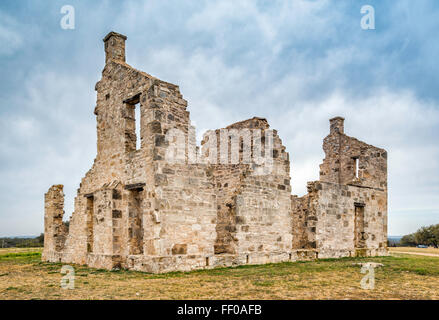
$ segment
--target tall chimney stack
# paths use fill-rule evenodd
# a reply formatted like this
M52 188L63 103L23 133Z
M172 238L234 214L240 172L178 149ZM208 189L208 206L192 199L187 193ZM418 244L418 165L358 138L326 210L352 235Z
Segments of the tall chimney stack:
M338 116L339 117L335 117L329 120L330 122L330 133L337 133L344 134L344 120L346 120L342 117Z
M112 60L120 61L124 62L126 61L125 56L125 41L127 37L121 34L112 31L112 32L108 33L103 40L105 44L106 64Z

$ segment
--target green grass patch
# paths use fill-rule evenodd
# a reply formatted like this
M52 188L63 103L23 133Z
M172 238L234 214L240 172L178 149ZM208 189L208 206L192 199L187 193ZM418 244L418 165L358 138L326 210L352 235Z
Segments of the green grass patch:
M0 255L0 259L5 258L12 258L29 257L41 257L41 252L21 252L19 253L8 253Z
M274 285L274 281L255 281L252 283L256 286L269 287Z
M17 287L9 286L11 287L8 287L4 290L8 291L23 292L25 292L25 290L21 288Z
M20 253L14 253L0 254L0 262L11 263L17 263L21 264L34 263L40 260L41 260L41 253L39 252L24 252Z

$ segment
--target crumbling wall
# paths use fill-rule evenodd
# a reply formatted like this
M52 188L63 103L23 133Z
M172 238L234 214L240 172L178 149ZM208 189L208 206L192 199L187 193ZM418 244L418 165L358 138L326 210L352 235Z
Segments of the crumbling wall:
M329 183L316 181L308 184L309 190L308 195L294 200L298 204L294 212L294 216L298 224L295 225L300 234L293 234L295 239L293 247L298 248L317 248L319 258L332 258L350 256L371 256L387 254L387 219L386 192L370 189L364 189L352 186ZM359 246L356 238L358 234L356 228L358 224L356 212L359 207L363 210L361 234L363 245ZM304 228L301 230L299 223L303 223Z
M370 189L364 189L352 186L315 182L312 191L318 198L318 202L314 209L317 217L316 232L317 247L319 250L319 257L331 257L367 255L385 255L387 246L387 222L386 193L382 191ZM364 246L358 248L358 244L355 240L356 234L356 208L364 208L363 232Z
M224 129L216 129L217 148L217 164L209 166L210 173L213 179L218 202L217 211L217 237L215 243L215 254L235 254L238 264L271 262L288 260L291 249L291 239L290 196L289 159L281 140L275 130L270 130L266 119L258 118L253 118L230 125ZM270 163L255 161L257 151L263 159L266 151ZM266 141L268 129L272 135L272 141ZM261 151L255 148L256 140L261 143ZM224 159L224 140L228 148ZM207 145L208 137L203 140L203 147ZM232 161L234 151L237 157Z
M292 237L293 235L292 248L295 249L301 250L303 249L312 250L317 248L316 239L317 218L315 209L318 199L313 191L313 184L309 182L307 188L308 190L308 194L302 197L298 197L294 195L291 196L292 220Z
M320 181L342 184L356 185L362 187L377 188L383 190L387 190L387 153L384 149L378 148L348 136L344 134L344 118L337 117L330 120L331 125L330 134L324 139L323 148L326 156L323 162L320 166Z
M293 231L293 248L315 248L318 252L318 256L322 258L365 255L385 255L387 251L387 151L372 146L344 134L344 119L339 116L330 120L330 133L324 140L323 148L325 152L325 159L321 165L320 180L308 183L308 194L301 198L292 197Z
M145 180L152 195L152 205L146 212L147 216L146 220L150 227L145 227L146 249L150 256L169 257L156 265L152 271L159 271L177 268L188 271L192 265L205 266L207 260L213 253L213 240L216 235L215 229L216 219L216 197L206 172L206 166L201 164L190 164L188 160L188 149L183 150L182 158L170 158L168 153L173 151L174 145L169 138L182 139L188 141L188 133L190 126L189 113L186 109L187 103L179 92L178 86L155 80L148 91L144 120L143 124L145 145L150 147L146 149L147 156L152 162L151 168ZM147 262L135 262L143 259L134 258L133 264L135 268L141 268Z
M108 235L105 231L112 229L113 217L112 209L123 211L122 225L116 229L125 228L127 221L124 214L127 203L127 194L122 201L113 201L112 196L113 188L103 191L115 181L121 182L119 187L141 181L145 183L147 175L151 175L152 160L148 156L145 148L132 149L132 141L137 139L133 134L132 104L137 96L140 104L141 118L136 121L141 121L143 126L147 92L152 84L154 78L127 65L124 60L124 54L123 36L115 34L111 34L105 42L107 57L105 66L102 72L102 79L96 84L97 102L94 112L97 123L97 154L92 167L81 181L75 200L75 209L70 220L70 233L66 241L66 245L63 256L65 261L83 264L87 263L100 267L107 267L114 263L115 266L119 265L119 254L126 255L127 249L121 247L127 237L124 231L113 237L112 232ZM94 206L93 213L89 212L91 200ZM109 202L115 203L122 208L113 208ZM109 55L113 58L113 51L123 54L114 54L114 58L108 59ZM105 259L98 260L99 255L105 255ZM118 223L117 217L113 222ZM98 215L100 220L95 221Z
M45 195L45 210L44 223L45 227L44 234L44 242L43 259L54 262L60 261L61 254L64 248L66 237L68 233L68 229L63 222L64 210L64 200L63 185L53 185Z
M246 141L246 147L251 147L252 134L249 129L267 129L268 125L265 119L255 118L236 123L231 125L226 128L214 130L211 135L205 134L202 143L202 154L208 161L208 165L207 172L212 182L216 196L217 201L216 237L214 247L214 254L238 254L238 244L237 231L238 225L242 222L236 213L237 207L237 200L244 182L246 176L252 174L250 170L251 159L244 159L244 138ZM250 152L250 156L252 155L251 150L245 150ZM213 157L208 154L213 152ZM214 139L212 142L208 139Z

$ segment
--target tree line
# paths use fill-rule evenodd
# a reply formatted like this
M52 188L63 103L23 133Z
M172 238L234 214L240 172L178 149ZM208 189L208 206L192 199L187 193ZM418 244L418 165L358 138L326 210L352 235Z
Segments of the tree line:
M10 248L15 247L19 248L38 247L44 247L44 233L41 233L40 235L34 238L24 237L0 237L0 248ZM63 222L68 232L69 228L69 221L63 221Z
M43 233L38 236L34 238L24 238L16 237L10 238L12 237L6 237L0 238L0 248L9 248L16 247L20 248L31 247L43 247L44 245L44 235Z
M403 236L400 241L400 246L414 246L421 245L432 246L435 248L439 248L439 224L431 225L432 226L423 227L419 229L414 233Z

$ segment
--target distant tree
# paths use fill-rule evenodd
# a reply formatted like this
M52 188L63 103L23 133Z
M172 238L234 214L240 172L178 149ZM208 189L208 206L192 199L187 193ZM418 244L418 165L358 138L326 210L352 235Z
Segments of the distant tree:
M415 240L414 234L408 234L410 235L406 235L401 238L400 243L401 246L416 246L417 244Z
M42 246L44 246L44 233L42 233L36 238L38 243L39 244Z
M439 244L439 224L438 224L430 226L430 228L431 232L434 239L434 244L432 245L436 248L438 248Z
M429 226L425 227L422 227L412 234L406 235L401 238L400 244L403 246L410 246L423 245L432 246L438 249L439 245L439 224Z
M432 246L436 248L438 247L439 239L436 237L434 232L438 225L431 225L433 226L424 227L420 228L414 235L415 240L417 244L427 245L428 246Z
M414 239L416 243L417 244L428 245L429 241L430 241L431 235L427 227L422 227L414 233Z

